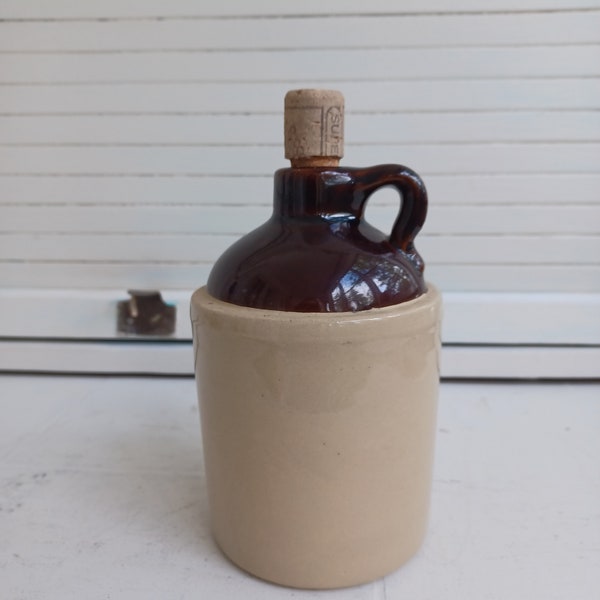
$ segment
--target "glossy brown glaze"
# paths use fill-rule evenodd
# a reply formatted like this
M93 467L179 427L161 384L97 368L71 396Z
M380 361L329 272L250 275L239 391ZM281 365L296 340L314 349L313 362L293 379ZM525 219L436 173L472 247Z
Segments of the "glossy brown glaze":
M262 309L299 312L352 312L393 305L416 298L427 290L423 276L424 263L414 247L414 239L424 223L427 209L427 196L424 184L413 171L400 165L381 165L368 168L333 167L281 169L275 173L274 212L269 220L231 246L215 264L207 282L208 292L215 298L238 305ZM363 216L367 200L374 191L387 186L396 187L402 198L401 210L388 236L366 222Z

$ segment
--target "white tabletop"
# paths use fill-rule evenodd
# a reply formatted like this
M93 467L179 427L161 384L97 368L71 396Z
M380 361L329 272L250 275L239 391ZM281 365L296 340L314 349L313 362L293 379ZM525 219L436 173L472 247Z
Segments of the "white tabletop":
M1 376L0 389L0 598L10 600L167 599L273 599L286 598L454 600L584 600L600 598L600 384L572 384L444 383L441 388L436 461L430 530L423 548L410 563L382 580L356 588L324 592L293 590L265 583L240 571L222 556L210 537L194 382L190 379L30 376Z

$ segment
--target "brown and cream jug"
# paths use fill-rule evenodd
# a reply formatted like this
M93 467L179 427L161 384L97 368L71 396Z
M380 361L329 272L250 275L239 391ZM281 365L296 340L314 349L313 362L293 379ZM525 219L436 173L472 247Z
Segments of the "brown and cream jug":
M335 588L367 582L395 570L414 554L422 542L426 528L431 483L439 371L441 297L437 289L424 279L424 262L413 244L427 214L427 196L424 184L412 170L394 163L365 168L342 167L344 105L341 93L327 90L294 90L285 95L285 149L292 166L275 172L273 213L266 223L239 240L216 261L206 285L193 294L191 305L195 360L212 531L221 549L237 565L256 576L287 586L306 588ZM371 226L364 218L365 205L373 192L388 185L397 189L403 202L388 235Z

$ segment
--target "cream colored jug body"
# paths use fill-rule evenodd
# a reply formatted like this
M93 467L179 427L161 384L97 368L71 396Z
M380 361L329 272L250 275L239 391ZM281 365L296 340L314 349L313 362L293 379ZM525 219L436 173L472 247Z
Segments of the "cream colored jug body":
M243 569L259 577L288 586L307 588L343 587L370 581L396 569L417 551L425 534L430 494L439 372L440 294L431 284L424 295L403 304L355 313L294 313L241 307L215 299L203 287L192 296L192 320L207 483L213 534L225 554Z

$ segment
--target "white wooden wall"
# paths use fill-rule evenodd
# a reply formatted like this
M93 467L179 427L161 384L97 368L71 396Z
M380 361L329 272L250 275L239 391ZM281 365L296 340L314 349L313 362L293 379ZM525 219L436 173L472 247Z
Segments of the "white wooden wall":
M346 94L346 165L363 166L391 161L406 164L424 176L430 195L430 214L417 245L426 260L428 278L442 287L446 302L445 343L454 344L600 345L600 0L433 0L211 1L173 0L87 1L0 0L0 311L0 337L5 337L3 368L21 368L14 338L115 338L115 304L129 288L158 288L181 309L177 338L189 339L186 300L191 290L203 284L214 260L231 242L269 217L273 170L283 166L283 96L289 88L328 86ZM386 190L375 198L369 216L384 229L389 229L399 200Z

